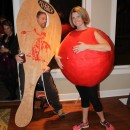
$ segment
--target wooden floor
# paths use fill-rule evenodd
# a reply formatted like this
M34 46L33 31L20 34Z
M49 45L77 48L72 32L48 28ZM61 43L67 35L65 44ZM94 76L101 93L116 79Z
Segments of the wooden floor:
M11 108L11 115L9 123L9 127L8 130L72 130L72 126L81 121L82 116L81 113L80 101L79 100L76 104L76 102L74 101L69 102L62 102L64 111L66 112L66 114L65 118L59 119L59 117L58 116L53 114L51 106L44 111L40 109L34 109L34 112L32 120L28 126L21 128L17 127L14 122L15 114L20 102L5 103L1 102L0 104L0 108ZM119 97L113 97L109 98L102 98L101 101L103 105L104 109L104 112L107 120L113 124L115 126L116 130L130 130L130 108L125 105L124 105L119 101ZM93 109L91 106L89 113L89 117L90 127L89 126L88 130L105 130L104 127L101 126L99 122L99 119L96 114L93 110Z

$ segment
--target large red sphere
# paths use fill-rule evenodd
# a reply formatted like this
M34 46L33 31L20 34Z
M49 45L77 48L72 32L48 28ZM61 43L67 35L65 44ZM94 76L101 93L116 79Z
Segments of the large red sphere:
M109 75L113 68L114 54L114 49L113 44L109 37L103 32L94 28L89 28L86 30L78 31L74 31L69 34L63 41L59 50L59 56L62 57L61 60L63 67L62 72L68 80L75 84L75 85L86 86L90 87L98 84L103 80ZM90 50L86 50L77 54L74 53L72 49L73 47L73 46L77 45L79 41L82 42L90 44L98 44L94 36L94 31L96 30L107 40L111 47L112 48L111 51L105 52L96 51Z

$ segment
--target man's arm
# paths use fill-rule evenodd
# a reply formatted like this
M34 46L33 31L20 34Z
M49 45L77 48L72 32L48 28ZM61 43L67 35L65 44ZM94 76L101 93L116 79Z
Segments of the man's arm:
M19 45L17 35L16 35L14 40L12 49L11 50L12 55L15 57L15 54L16 56L19 52Z
M50 68L51 69L59 68L56 61L54 55L48 65Z

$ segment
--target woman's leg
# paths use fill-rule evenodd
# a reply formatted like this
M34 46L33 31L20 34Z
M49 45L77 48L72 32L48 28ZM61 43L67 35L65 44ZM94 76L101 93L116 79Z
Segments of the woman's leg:
M81 99L82 113L82 122L80 124L73 126L73 130L81 130L83 128L88 128L89 126L88 117L89 103L89 98L87 92L87 87L80 86L76 86L77 89L80 95Z
M88 115L89 107L85 108L82 108L82 118L83 116L82 122L84 123L88 122Z
M104 115L102 109L102 105L99 99L98 92L98 84L97 86L91 87L88 88L88 92L90 99L91 102L94 108L94 109L99 117L102 123L103 122L105 121Z
M101 112L96 112L100 119L100 122L104 122L105 120L104 114L102 110Z
M83 116L82 122L84 123L88 122L88 118L89 104L89 98L87 92L87 87L80 86L76 86L77 89L81 98L82 114L82 118Z

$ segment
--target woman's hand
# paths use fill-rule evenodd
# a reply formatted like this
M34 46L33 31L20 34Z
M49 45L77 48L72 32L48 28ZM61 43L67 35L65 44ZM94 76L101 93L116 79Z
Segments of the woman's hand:
M74 53L76 53L76 54L82 51L84 51L88 49L91 50L104 52L111 51L111 47L107 41L108 40L105 40L96 30L94 33L95 38L98 43L97 45L97 43L93 44L87 44L89 43L86 44L82 42L77 42L80 44L75 46L73 48Z
M63 70L63 66L61 62L61 58L62 57L58 56L59 49L61 45L56 49L55 55L55 59L57 63L61 70L62 68Z
M18 63L22 64L24 60L20 57L19 57L18 53L16 56L15 54L15 58Z
M74 54L75 52L76 54L83 51L87 49L87 44L86 44L82 42L77 42L80 44L73 47Z
M62 68L63 70L63 66L61 62L61 57L56 55L55 54L55 59L57 63L61 70Z

